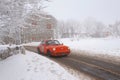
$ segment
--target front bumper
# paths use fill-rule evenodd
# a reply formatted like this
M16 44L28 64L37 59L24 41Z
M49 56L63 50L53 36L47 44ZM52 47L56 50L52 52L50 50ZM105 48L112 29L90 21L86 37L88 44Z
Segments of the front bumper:
M65 51L67 52L54 52L50 55L55 56L63 56L71 54L70 53L70 51Z

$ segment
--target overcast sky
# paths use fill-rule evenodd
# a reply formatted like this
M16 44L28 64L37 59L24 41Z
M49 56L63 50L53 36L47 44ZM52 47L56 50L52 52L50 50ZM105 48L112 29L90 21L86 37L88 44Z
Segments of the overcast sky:
M53 2L49 3L48 8L44 9L49 13L53 15L53 16L59 20L63 20L65 21L70 19L71 21L71 19L74 20L82 21L86 19L87 17L91 17L106 24L110 24L115 22L116 21L120 20L120 0L50 0Z

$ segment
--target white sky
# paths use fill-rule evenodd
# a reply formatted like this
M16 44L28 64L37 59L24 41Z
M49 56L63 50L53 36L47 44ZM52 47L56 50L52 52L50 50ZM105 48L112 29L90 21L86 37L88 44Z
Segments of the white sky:
M63 20L65 21L70 19L71 21L71 19L76 20L82 20L82 21L86 19L87 17L91 17L97 19L98 21L102 21L103 23L110 24L115 22L116 21L120 20L120 0L50 0L53 2L49 3L49 4L48 8L45 9L47 12L51 14L59 20Z

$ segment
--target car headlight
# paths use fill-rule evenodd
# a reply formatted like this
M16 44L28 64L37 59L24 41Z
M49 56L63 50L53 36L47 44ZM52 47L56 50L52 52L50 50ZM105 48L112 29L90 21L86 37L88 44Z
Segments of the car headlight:
M68 49L70 50L69 46Z
M55 49L57 48L53 48L53 51L57 50Z

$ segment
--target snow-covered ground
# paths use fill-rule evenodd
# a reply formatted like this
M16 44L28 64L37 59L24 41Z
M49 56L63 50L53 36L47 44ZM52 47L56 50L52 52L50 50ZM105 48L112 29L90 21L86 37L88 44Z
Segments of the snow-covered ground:
M48 59L37 54L32 52L26 51L26 54L24 55L22 54L18 54L10 57L4 60L0 61L0 80L78 80L78 79L74 77L66 71L61 66L54 62Z

